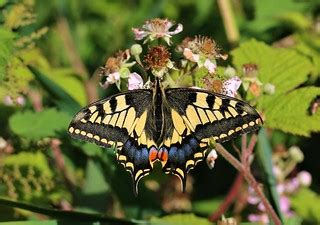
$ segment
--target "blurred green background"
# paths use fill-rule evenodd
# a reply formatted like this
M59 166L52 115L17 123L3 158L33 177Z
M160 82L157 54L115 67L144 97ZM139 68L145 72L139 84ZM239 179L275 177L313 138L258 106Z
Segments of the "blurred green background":
M192 171L187 193L181 193L176 179L156 171L141 182L139 187L140 195L136 198L133 193L130 175L117 163L112 150L105 150L91 144L73 140L65 132L74 113L90 102L117 92L116 86L103 90L99 85L98 69L103 66L107 58L119 50L129 48L134 42L132 28L141 26L146 20L154 18L168 18L184 25L183 32L172 39L179 43L184 37L202 34L213 38L225 53L235 50L221 66L234 65L238 74L242 73L236 49L243 51L240 46L245 43L254 47L254 39L264 42L271 49L285 48L293 51L307 63L305 79L293 87L315 87L303 106L304 97L297 101L289 111L302 110L310 119L298 121L306 126L290 130L296 125L279 125L275 123L266 124L267 138L276 158L293 146L299 146L304 155L304 160L295 165L288 177L294 177L299 171L306 170L312 175L312 185L290 196L291 208L295 215L292 224L313 224L320 223L319 208L320 166L319 162L320 126L318 107L320 63L320 2L316 0L270 0L266 1L237 0L223 1L159 0L123 0L119 1L103 0L80 1L76 0L54 0L50 1L32 0L0 0L1 17L0 34L0 124L0 195L11 200L26 202L44 207L104 214L111 217L157 221L158 217L177 212L191 212L204 218L213 213L223 201L237 174L235 169L220 156L213 170L209 170L205 163L201 163ZM20 220L40 220L48 217L0 205L0 221ZM244 194L237 197L240 204L233 204L224 215L240 218L247 222L247 215L257 210L245 204L247 186L243 183L241 187ZM259 181L264 182L263 170L258 160L253 162L253 172ZM291 64L287 67L270 69L269 73L281 74L289 71ZM262 56L261 62L268 60L263 58L264 50L261 43L256 46ZM310 108L314 107L316 116L311 118ZM232 149L231 143L226 143L225 148ZM207 223L207 219L199 219L200 222ZM294 81L295 71L290 71ZM266 106L258 104L261 111ZM182 217L172 221L183 221ZM287 117L293 121L297 117Z

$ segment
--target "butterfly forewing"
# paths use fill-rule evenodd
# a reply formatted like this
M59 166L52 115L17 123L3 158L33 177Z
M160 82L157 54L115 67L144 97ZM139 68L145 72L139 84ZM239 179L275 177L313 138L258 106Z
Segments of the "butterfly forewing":
M201 90L188 88L179 88L175 89L167 89L165 93L167 102L171 111L165 116L172 122L174 130L165 138L163 144L168 150L168 161L163 170L168 173L172 173L178 176L181 180L184 188L188 171L192 169L197 163L203 159L207 150L209 139L212 138L219 143L229 140L241 134L249 132L258 129L259 125L262 121L256 110L246 103L237 99L222 95Z
M202 90L187 88L180 88L176 89L167 89L166 92L167 100L171 107L175 109L184 120L190 127L197 139L207 141L208 138L213 138L217 143L221 143L227 141L236 136L258 129L262 121L257 111L248 104L240 100L227 96Z
M135 185L144 176L150 172L151 168L149 161L149 149L153 144L149 134L145 130L148 119L149 108L152 101L152 90L137 90L113 96L93 103L79 111L74 117L69 126L69 132L72 137L93 142L101 146L106 147L114 146L117 150L117 159L132 175Z

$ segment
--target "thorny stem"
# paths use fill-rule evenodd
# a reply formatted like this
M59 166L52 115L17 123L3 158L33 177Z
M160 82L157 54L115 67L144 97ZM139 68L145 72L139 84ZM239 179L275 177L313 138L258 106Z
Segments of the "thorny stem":
M220 144L218 144L210 143L211 147L215 149L219 153L234 167L241 173L249 184L260 198L266 210L266 211L272 219L274 221L275 225L281 225L281 221L265 196L263 192L259 186L259 184L254 177L251 172L249 167L245 168L247 167L244 165L231 154Z

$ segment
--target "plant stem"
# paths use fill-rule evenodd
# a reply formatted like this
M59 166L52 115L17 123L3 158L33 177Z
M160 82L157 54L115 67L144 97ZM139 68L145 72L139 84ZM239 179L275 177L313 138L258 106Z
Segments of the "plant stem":
M230 44L233 46L237 45L239 41L239 32L237 26L235 22L234 16L230 0L218 0L217 2L222 18L226 33L227 38Z
M89 73L78 52L72 37L70 27L66 18L62 16L60 16L57 21L57 28L59 33L61 37L66 50L66 53L70 61L70 63L76 73L79 76L85 81L85 88L88 102L90 103L98 99L98 94L96 90L96 85L92 79L89 79Z
M247 168L238 160L224 148L221 144L217 144L215 145L212 143L209 144L218 152L234 167L241 173L249 184L260 198L266 210L266 211L272 219L274 221L275 225L282 225L281 221L269 202L263 192L259 187L259 184L253 176L250 170L250 168Z

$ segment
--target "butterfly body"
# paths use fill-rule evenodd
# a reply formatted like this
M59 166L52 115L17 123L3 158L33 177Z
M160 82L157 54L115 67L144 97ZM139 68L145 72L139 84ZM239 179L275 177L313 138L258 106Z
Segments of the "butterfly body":
M136 193L138 181L151 172L155 162L160 162L164 172L173 174L179 177L184 189L188 172L200 161L205 157L210 138L221 143L242 134L258 129L262 121L255 109L243 101L223 95L199 89L187 88L176 88L164 89L157 78L152 89L140 89L120 94L114 95L91 104L78 112L70 123L69 132L72 137L93 142L104 147L114 146L117 150L117 159L132 175Z

